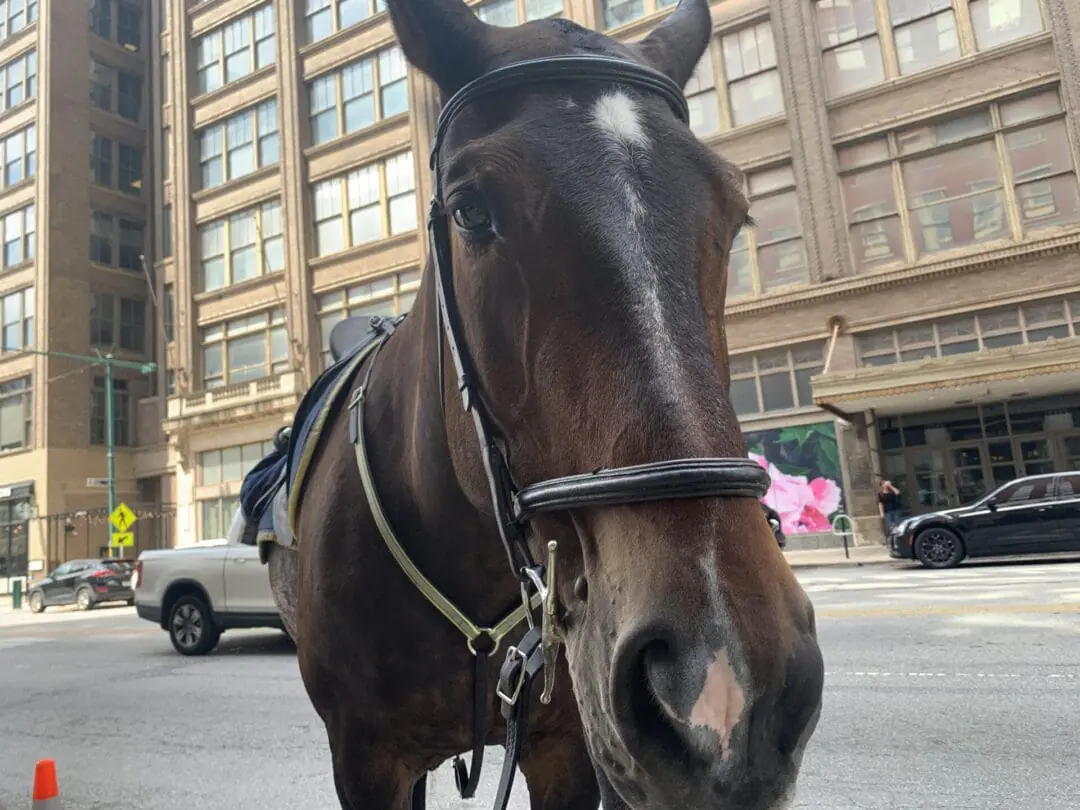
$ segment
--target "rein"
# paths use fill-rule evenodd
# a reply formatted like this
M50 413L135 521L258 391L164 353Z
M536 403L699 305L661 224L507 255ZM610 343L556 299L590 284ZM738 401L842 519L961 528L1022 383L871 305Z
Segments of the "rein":
M402 319L378 322L380 333L363 381L350 402L350 434L368 503L383 539L399 566L422 595L465 636L467 647L475 659L473 744L471 768L456 756L453 765L457 787L463 799L472 798L478 786L489 722L488 663L504 638L525 619L529 628L517 645L508 648L496 691L506 723L506 754L494 810L506 810L521 749L529 698L536 675L545 674L541 702L550 703L561 636L558 626L555 578L558 543L550 540L544 564L535 563L527 541L531 521L539 514L586 507L712 497L764 498L771 482L766 471L749 458L683 458L554 478L523 487L516 485L492 415L478 389L476 369L464 340L462 320L455 295L448 215L443 198L440 153L453 119L470 104L489 95L525 86L563 81L617 83L662 96L682 123L689 122L689 109L681 88L665 75L650 67L610 56L580 55L524 60L492 71L463 86L441 109L429 158L435 184L427 224L438 299L437 326L440 385L443 379L443 338L451 355L464 410L473 418L499 534L513 574L520 582L522 604L490 629L477 625L435 587L407 556L388 521L377 494L363 430L363 412L369 380L379 352ZM413 789L413 810L424 809L426 776ZM543 604L541 628L534 624L533 610Z

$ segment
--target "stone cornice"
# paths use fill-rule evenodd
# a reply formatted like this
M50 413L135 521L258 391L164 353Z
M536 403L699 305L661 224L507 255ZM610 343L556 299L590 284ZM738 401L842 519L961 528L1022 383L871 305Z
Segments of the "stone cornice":
M848 298L868 292L896 287L933 278L950 276L1011 263L1020 260L1028 260L1056 255L1080 248L1080 230L1034 242L1027 242L974 253L969 253L943 260L839 279L821 284L800 288L753 300L730 303L725 308L725 315L730 320L753 316L766 312L792 308L811 303Z

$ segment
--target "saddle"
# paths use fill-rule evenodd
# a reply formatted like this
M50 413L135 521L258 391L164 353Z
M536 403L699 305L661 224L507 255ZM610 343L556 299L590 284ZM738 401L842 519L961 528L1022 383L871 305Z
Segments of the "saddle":
M329 340L332 363L314 381L300 402L291 425L281 428L275 433L273 449L245 476L241 486L238 511L229 530L229 541L260 546L260 556L265 563L264 544L272 542L288 547L295 546L297 539L292 531L293 513L304 485L304 477L328 421L340 408L360 366L375 346L388 337L404 319L405 315L390 318L374 315L347 317L333 327Z

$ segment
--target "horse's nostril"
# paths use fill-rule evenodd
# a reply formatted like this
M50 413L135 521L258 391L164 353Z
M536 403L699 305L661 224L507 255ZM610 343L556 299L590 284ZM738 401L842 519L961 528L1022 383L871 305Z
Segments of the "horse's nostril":
M617 652L612 673L612 700L619 731L625 742L632 748L641 740L648 740L650 746L660 746L672 755L677 755L685 749L674 725L678 720L671 705L670 674L675 672L676 664L673 649L665 634L645 631L639 631L625 641Z

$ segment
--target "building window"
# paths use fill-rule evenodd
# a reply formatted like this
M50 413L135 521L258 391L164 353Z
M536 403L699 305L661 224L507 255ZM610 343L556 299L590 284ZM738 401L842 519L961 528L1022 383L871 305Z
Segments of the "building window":
M2 157L4 169L3 182L5 188L15 185L36 175L36 125L31 125L26 128L15 133L0 141L0 153Z
M604 27L609 29L621 26L675 4L677 0L602 0L603 19Z
M114 338L115 324L114 297L107 293L93 293L91 301L90 326L90 345L95 346L112 346Z
M113 216L99 212L91 212L90 261L108 266L113 264L113 239L114 221Z
M132 444L130 409L130 396L127 380L113 379L113 434L114 444L118 446L128 446ZM95 377L91 393L91 433L90 440L92 445L102 445L106 443L106 394L104 377Z
M1080 336L1080 298L1067 299L1047 299L897 327L856 334L856 344L860 366L867 367L934 359L1043 342L1047 340Z
M90 230L90 261L100 264L139 273L143 272L141 258L145 249L145 223L116 217L99 211L93 211L91 215Z
M564 0L492 0L475 7L475 14L487 24L508 27L516 26L524 22L562 16L564 11Z
M838 149L838 163L856 269L863 272L952 250L1005 240L1017 241L1044 228L1080 223L1080 195L1061 103L1056 89L1045 89Z
M0 4L0 41L15 35L31 24L38 20L38 0L8 0L8 2Z
M345 175L317 183L314 188L316 254L322 256L416 229L417 223L414 171L412 153L405 152L379 162L358 168Z
M92 132L90 146L90 163L93 182L102 186L113 187L113 158L114 144L110 138Z
M701 138L721 131L739 127L782 114L784 107L770 22L766 21L720 37L718 45L710 45L702 56L685 89L691 114L690 127ZM726 92L718 93L716 88L726 88Z
M275 26L272 5L267 4L206 33L197 39L195 48L196 58L197 94L210 92L274 63L276 56Z
M286 327L284 309L270 311L202 328L202 365L204 386L209 389L263 378L284 372L289 369L288 335Z
M823 359L822 344L815 342L769 351L731 356L731 401L737 416L749 416L814 406L810 379L823 371Z
M303 9L306 41L310 44L330 36L334 32L346 29L366 19L387 9L385 0L303 0Z
M216 486L227 483L241 482L247 476L260 460L273 451L273 440L264 441L201 452L198 457L198 486Z
M120 316L119 331L119 345L121 349L140 353L144 351L146 343L145 302L140 300L120 298L119 303Z
M836 97L901 76L916 73L971 54L968 44L958 35L958 29L969 23L974 33L974 48L981 52L1043 31L1045 27L1039 0L816 0L817 26L828 97ZM895 60L884 55L890 51L881 40L891 40ZM889 20L886 29L878 29L876 19Z
M218 540L226 538L230 526L239 504L239 496L225 496L219 498L200 500L200 541Z
M175 338L175 294L173 285L167 283L164 287L164 299L162 311L163 323L163 328L166 340L171 343Z
M117 71L117 111L120 116L137 123L141 118L143 86L143 81L141 77L122 71Z
M750 212L756 222L752 228L743 228L733 242L729 262L727 291L729 296L761 295L781 288L809 283L809 273L801 226L800 214L792 169L789 165L748 174L747 191L750 201Z
M32 425L32 400L31 377L26 377L0 382L0 451L9 451L29 447L33 444Z
M142 257L144 250L144 227L142 223L123 219L118 219L119 235L118 266L121 268L138 272L142 270Z
M0 312L2 312L2 349L6 352L32 348L35 344L35 290L31 287L0 297Z
M113 108L113 81L114 69L100 63L91 58L90 63L90 99L92 104L100 109L111 112Z
M172 208L171 204L163 205L162 212L161 251L161 256L163 259L171 257L173 248L172 241Z
M124 0L117 0L117 31L116 40L119 45L132 52L138 52L141 47L143 12L140 6L132 2L124 2Z
M200 157L202 188L210 188L231 180L235 180L259 169L277 163L279 146L277 100L272 99L234 115L220 123L209 126L200 132Z
M421 275L418 270L395 274L317 296L317 302L321 339L321 354L324 368L330 365L329 337L334 325L347 317L361 315L396 315L408 312L412 306L420 285Z
M0 113L14 108L26 101L36 97L37 81L37 65L36 50L31 50L0 66Z
M33 258L35 254L36 242L36 208L31 204L23 208L9 213L3 216L3 263L4 269L10 268Z
M284 269L284 245L280 201L273 200L255 208L245 210L200 227L202 291L214 290Z
M319 77L309 83L310 121L313 146L365 128L380 120L406 112L408 108L405 58L399 47L395 46L347 65L330 74Z
M117 187L123 193L138 196L141 192L141 187L143 172L143 152L141 148L119 143L118 148L118 160Z
M91 0L90 5L90 30L101 37L108 39L112 37L112 8L114 0Z

